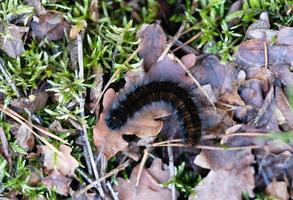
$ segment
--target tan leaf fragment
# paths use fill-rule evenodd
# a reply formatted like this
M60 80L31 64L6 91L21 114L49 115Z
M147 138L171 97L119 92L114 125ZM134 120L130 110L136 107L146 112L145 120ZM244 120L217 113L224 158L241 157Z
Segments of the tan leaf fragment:
M43 178L42 180L43 184L49 188L49 189L54 190L59 194L66 196L68 195L70 187L71 179L69 178L64 177L58 170L54 170L49 176Z
M265 190L268 195L276 198L280 200L288 200L289 198L288 189L287 191L288 185L286 182L280 181L272 181L266 188L266 190Z
M151 167L147 169L143 168L139 183L138 188L136 188L136 183L139 169L139 165L136 166L131 173L130 179L126 180L118 177L118 185L116 185L114 189L118 192L119 198L121 200L138 200L136 199L145 200L155 199L166 200L171 200L171 190L162 187L160 184L168 180L169 176L167 171L162 169L162 161L159 159L155 159Z
M155 24L144 24L139 31L138 30L137 37L141 40L139 45L143 45L143 47L139 52L140 57L144 59L144 71L148 71L157 60L165 49L167 42L167 38L162 28L158 23L153 23Z
M33 134L30 130L26 128L26 125L22 124L17 129L16 136L16 140L19 146L23 148L26 152L31 151L35 144L35 139Z
M50 148L45 145L40 146L42 154L44 154L44 165L48 170L52 170L54 169L59 171L62 175L66 176L66 175L70 176L74 176L74 172L77 167L79 166L78 162L74 157L70 155L72 149L68 146L61 144L59 148L59 151L63 153L61 154L57 154L50 149Z
M250 197L254 197L253 188L254 190L254 169L251 167L247 167L244 169L239 171L235 170L226 170L210 171L208 175L195 187L195 195L190 195L188 200L209 200L213 199L220 200L242 200L242 193L248 193Z

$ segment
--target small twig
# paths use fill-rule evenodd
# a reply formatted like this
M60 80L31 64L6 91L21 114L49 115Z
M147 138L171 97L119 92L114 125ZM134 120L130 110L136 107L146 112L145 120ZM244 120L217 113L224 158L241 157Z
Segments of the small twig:
M245 137L266 137L269 135L266 133L256 133L250 132L246 132L244 133L237 133L229 134L213 135L206 135L201 137L201 139L205 140L214 139L227 138L240 136Z
M199 38L202 34L202 32L199 32L196 34L188 40L179 46L174 49L173 52L173 53L182 48L182 47L187 45L193 41Z
M99 95L95 104L92 110L91 109L91 113L95 113L94 112L97 108L104 94L110 85L112 83L116 80L118 75L120 74L120 70L118 68L111 77L110 79L105 86L103 90ZM138 47L127 59L123 64L125 65L126 64L130 62L139 51L143 48L144 44L142 42L142 44L138 46Z
M200 84L192 74L190 71L191 70L188 70L179 58L177 58L173 53L173 55L175 59L184 70L187 74L193 81L198 87L207 98L210 103L215 110L216 110L216 108L212 100L211 99L208 95L206 91L204 90Z
M87 133L87 129L85 125L83 124L82 123L82 128L83 128L82 132L85 144L89 157L92 169L94 173L95 179L98 180L99 178L99 176L96 164L94 158L92 149L90 145ZM78 57L78 62L79 70L78 75L80 80L84 80L84 75L83 56L83 52L82 39L79 33L77 37ZM80 113L81 117L84 117L84 100L85 102L83 91L81 91L79 92L79 96L80 102L79 100L80 108ZM97 186L101 197L103 197L105 196L104 192L100 183L98 183Z
M59 155L64 155L50 143L42 136L41 136L34 131L33 130L28 124L28 123L23 121L19 118L13 114L8 111L8 110L3 108L1 104L0 105L0 111L1 111L5 114L9 116L13 119L19 123L23 125L29 130L39 139L45 144L53 151ZM55 136L58 138L60 137Z
M157 145L166 144L179 142L183 142L185 140L181 139L173 139L171 140L164 141L155 143L151 144L153 145Z
M169 160L169 170L170 178L171 178L175 176L175 172L174 161L172 148L173 147L169 146L167 148ZM175 185L173 184L168 186L170 187L170 188L172 192L172 200L176 200L176 192Z
M114 200L119 200L118 196L118 192L115 192L110 182L108 180L106 184L106 185L108 188Z
M15 120L22 124L26 124L25 123L31 126L39 131L44 134L59 141L63 143L68 144L68 142L61 138L51 133L40 127L35 125L31 122L27 120L17 113L9 108L7 107L6 109L5 106L2 104L0 104L0 111L4 112L6 114ZM29 130L32 130L30 127Z
M82 169L78 168L76 169L77 171L89 184L93 182L93 181ZM95 187L98 192L99 190L99 188L97 186L93 186Z
M264 50L265 64L265 68L268 68L268 50L267 43L265 40L264 45Z
M195 148L199 149L214 150L230 151L236 150L249 149L258 149L264 147L261 145L255 145L245 146L229 147L222 147L210 146L200 145L196 145Z
M177 32L174 37L171 38L171 39L164 50L160 56L157 60L157 62L158 62L164 59L165 57L168 53L171 48L175 42L181 35L181 34L183 31L185 27L186 23L186 21L184 21Z
M144 166L148 157L149 152L149 148L145 148L147 149L144 149L144 153L140 164L138 173L136 182L135 187L137 190L139 183L142 172Z
M126 161L122 164L120 165L116 168L112 170L104 176L93 182L82 189L76 192L76 196L78 197L79 196L83 193L90 189L102 181L105 180L115 174L116 174L121 171L125 169L129 164L129 160Z

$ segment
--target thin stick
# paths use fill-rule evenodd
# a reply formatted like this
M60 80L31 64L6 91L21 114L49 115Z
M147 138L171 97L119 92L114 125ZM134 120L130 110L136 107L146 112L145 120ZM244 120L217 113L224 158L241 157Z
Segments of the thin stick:
M268 68L268 50L267 43L265 40L264 45L264 49L265 63L265 68Z
M112 170L104 176L93 182L82 189L76 192L76 196L78 197L79 196L83 193L90 189L102 181L123 170L130 164L128 159L127 161L126 161L122 164L120 165L116 168Z
M167 148L169 160L169 170L170 178L174 177L175 176L175 172L174 161L172 148L173 147L169 146ZM175 185L173 184L168 186L170 187L170 188L172 192L171 195L172 193L172 200L176 200L176 192Z
M149 148L145 148L147 149L144 149L144 153L140 164L138 173L136 182L135 186L137 190L139 183L139 182L142 172L144 166L146 162L149 152Z
M173 52L173 53L180 49L184 46L199 38L202 34L202 32L199 32L196 34L188 40L179 46L174 49Z
M164 50L160 56L157 60L157 62L158 62L164 59L165 57L168 53L171 48L175 42L181 35L181 34L183 31L185 27L186 23L186 21L184 21L175 35L169 42Z
M222 147L210 146L200 145L196 145L195 148L199 149L214 150L230 151L235 150L250 149L258 149L264 147L261 145L257 145L245 146L229 147Z
M68 144L68 142L61 138L43 129L38 126L35 125L31 122L27 120L20 115L14 111L7 107L6 109L3 104L0 104L0 111L4 112L5 111L7 115L14 119L16 118L23 122L24 123L28 124L44 134L48 136L57 140L66 144ZM31 130L31 129L32 128L28 129Z
M192 74L185 66L179 58L177 58L173 53L173 55L175 59L184 70L187 74L193 81L198 87L207 98L210 103L215 110L216 110L216 108L213 102L210 97L209 97L207 93L202 87L200 84Z
M229 134L213 135L206 135L201 137L201 139L205 140L214 139L227 138L240 136L247 137L266 137L269 135L266 133L257 133L249 132L245 132L243 133L237 133Z
M93 182L93 181L82 169L78 168L76 169L77 171L89 184ZM97 186L93 186L95 187L98 192L99 190Z
M59 155L63 155L62 153L46 140L46 139L35 132L34 133L33 129L20 119L10 113L5 109L0 108L1 111L5 114L9 116L13 119L19 123L23 125L29 130L39 139L45 144L53 151Z
M110 182L108 180L106 184L106 185L110 191L111 194L114 200L119 200L118 196L118 192L115 192L115 191L112 186Z
M82 133L83 131L83 136L86 148L88 152L89 157L92 169L94 173L95 179L98 180L99 178L99 176L96 164L94 158L92 149L88 138L86 125L82 124L82 129L83 128ZM82 40L80 34L78 34L77 39L78 52L78 56L79 74L78 72L79 77L77 77L81 80L84 80L84 75L83 56L83 51ZM84 117L84 96L82 91L80 91L79 94L80 101L78 102L80 103L81 117ZM105 196L104 192L100 183L98 183L97 186L101 197L103 197Z

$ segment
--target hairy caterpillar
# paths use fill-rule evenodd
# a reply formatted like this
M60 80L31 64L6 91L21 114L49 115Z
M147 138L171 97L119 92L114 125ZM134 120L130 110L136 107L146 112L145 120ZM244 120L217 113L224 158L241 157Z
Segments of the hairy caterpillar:
M151 81L149 82L143 83L136 85L132 88L125 91L119 94L117 100L113 104L108 113L105 119L107 125L110 129L117 130L121 129L127 122L130 118L134 117L135 113L140 112L146 111L147 106L151 106L157 103L163 107L166 107L173 112L176 112L176 116L179 121L181 125L181 129L184 135L187 139L188 143L194 144L198 142L200 138L200 121L198 112L194 101L191 94L188 91L188 90L176 83L169 81Z

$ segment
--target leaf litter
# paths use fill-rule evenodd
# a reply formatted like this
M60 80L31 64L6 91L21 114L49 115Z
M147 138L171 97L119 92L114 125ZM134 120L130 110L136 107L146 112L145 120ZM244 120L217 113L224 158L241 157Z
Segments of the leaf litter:
M53 101L54 92L41 91L9 100L9 106L12 110L1 107L3 113L20 123L12 127L1 124L0 135L0 157L6 159L11 167L13 163L12 157L21 152L30 160L34 160L41 154L44 161L38 170L30 169L29 186L37 186L41 183L58 194L64 196L72 195L76 199L90 199L102 193L91 190L89 194L84 191L85 183L76 188L72 182L79 182L81 178L75 174L87 171L81 175L89 184L102 184L106 197L119 199L172 199L181 198L178 186L165 185L178 170L174 165L184 161L194 174L202 176L202 180L191 184L194 188L188 199L224 199L242 199L243 194L247 194L250 198L254 198L256 191L261 190L271 196L281 199L288 199L292 196L293 156L291 133L292 127L292 109L288 99L288 90L293 84L292 66L293 60L292 27L282 27L278 30L270 29L268 14L262 13L259 19L248 27L246 34L246 40L241 43L235 55L235 62L222 63L218 56L205 54L197 55L190 53L176 56L169 51L165 52L175 42L165 34L163 26L158 22L151 24L144 24L136 34L141 46L131 57L137 59L135 53L144 61L136 70L128 71L124 78L126 83L118 87L113 86L108 87L103 75L104 71L99 68L95 68L95 88L91 89L90 101L85 107L90 110L102 101L95 113L97 121L92 123L93 133L92 146L96 146L94 158L97 162L101 178L95 177L88 163L84 166L80 163L88 162L73 157L74 148L63 144L49 146L56 141L48 136L55 135L47 130L41 120L37 126L34 121L21 117L37 115ZM167 77L187 87L194 93L200 115L202 139L193 149L189 149L182 141L183 136L180 132L179 125L168 110L160 108L150 108L140 115L129 121L125 129L116 131L109 129L105 122L105 117L112 103L116 99L119 92L140 80L149 79L164 80ZM29 27L6 23L0 24L0 37L0 49L10 58L18 58L25 50L26 37L45 43L70 38L73 42L69 54L72 69L77 70L80 64L78 60L77 37L88 28L85 20L73 26L60 12L46 10L38 0L26 3L37 11L29 23ZM75 136L70 125L59 119L47 123L49 130L59 134L55 139L67 143L63 138ZM97 23L101 19L98 1L92 0L89 7L89 19ZM228 12L236 12L242 7L242 1L236 1ZM78 131L83 131L83 125L75 119L68 117L68 121L76 124ZM119 169L115 168L129 158L131 163ZM67 105L67 111L78 107L76 102ZM106 186L105 178L111 175L114 180ZM10 147L11 136L15 138L14 146ZM77 189L84 192L79 196L73 191ZM141 155L144 148L148 151L145 158ZM239 19L230 22L229 26L236 24ZM41 140L46 145L38 145ZM41 138L35 131L41 132ZM112 168L111 174L106 173ZM118 74L124 71L120 68ZM166 154L165 146L169 148ZM234 147L240 150L230 150ZM84 150L84 157L88 156ZM199 82L200 88L195 82ZM62 113L64 117L68 113ZM216 110L211 103L215 104ZM123 171L128 166L127 170Z

